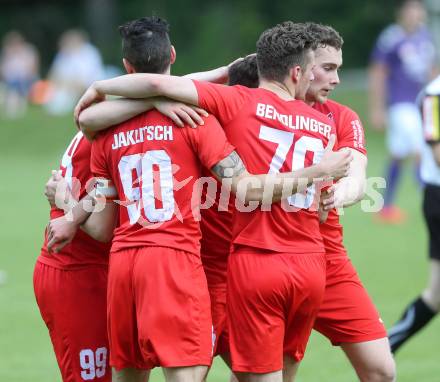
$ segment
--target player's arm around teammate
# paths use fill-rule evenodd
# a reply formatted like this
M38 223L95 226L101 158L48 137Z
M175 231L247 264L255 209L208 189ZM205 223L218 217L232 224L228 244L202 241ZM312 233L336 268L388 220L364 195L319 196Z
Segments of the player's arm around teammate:
M83 111L95 103L105 100L106 95L112 95L125 97L130 99L125 105L124 115L126 112L129 116L125 116L125 120L140 113L149 109L151 105L148 100L138 101L138 103L130 102L134 99L141 99L159 96L167 97L171 99L193 105L198 105L198 94L195 86L193 80L217 83L226 83L228 78L228 69L235 63L241 60L241 57L230 64L210 71L190 74L182 77L164 75L152 73L133 73L107 80L99 81L92 84L83 95L76 105L74 112L74 117L78 124L86 127L85 131L90 131L94 129L89 122L94 116L90 114L81 115ZM104 123L100 123L101 129L104 128ZM106 111L112 110L107 107ZM104 117L103 113L99 115Z
M339 179L347 175L351 160L351 155L347 152L344 153L332 151L335 143L335 137L332 136L325 150L323 158L318 164L288 173L251 175L246 169L240 157L235 151L229 156L214 166L211 170L220 182L225 179L231 178L232 182L232 190L240 201L245 202L254 201L271 203L280 201L298 192L304 191L305 188L317 181L330 178ZM266 190L271 190L273 192L265 193Z
M193 81L189 78L174 76L149 73L134 73L102 81L98 81L92 84L86 91L78 102L75 108L74 113L75 120L79 121L80 126L82 125L83 111L95 103L101 101L107 95L111 95L122 96L128 98L136 98L140 99L158 96L164 96L179 101L194 105L198 105L198 95L196 87Z
M154 108L161 112L164 115L168 117L181 128L186 124L194 128L204 123L202 116L207 116L207 112L204 110L195 106L186 104L161 97L154 97L146 99L127 99L123 98L107 101L103 99L98 100L90 109L81 114L80 118L75 115L75 121L78 127L80 127L85 135L89 140L93 140L98 131L125 121L139 114Z
M91 139L96 135L96 132L127 120L145 111L155 108L171 119L179 126L183 127L185 123L193 127L199 125L203 125L203 119L200 117L208 115L204 110L195 106L171 100L164 97L155 97L147 99L131 99L123 98L111 100L105 100L105 96L95 98L95 103L86 109L82 110L78 108L75 111L75 120L77 124L88 138ZM226 82L229 76L229 69L244 59L240 58L227 65L205 72L192 73L184 76L183 78L222 84Z

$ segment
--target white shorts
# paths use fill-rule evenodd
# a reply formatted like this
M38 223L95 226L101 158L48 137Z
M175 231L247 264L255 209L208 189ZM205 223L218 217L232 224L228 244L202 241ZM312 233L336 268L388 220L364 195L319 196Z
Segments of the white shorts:
M388 112L387 146L387 148L393 157L402 159L410 155L419 154L420 152L423 141L421 115L416 105L408 102L409 103L398 103L389 107Z

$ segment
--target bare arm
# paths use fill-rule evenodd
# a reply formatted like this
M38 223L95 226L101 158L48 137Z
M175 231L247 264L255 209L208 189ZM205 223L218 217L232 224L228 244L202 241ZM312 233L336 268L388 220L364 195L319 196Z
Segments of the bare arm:
M116 227L118 212L118 205L113 202L106 202L105 207L101 210L97 210L92 213L86 221L82 224L81 228L89 235L96 240L103 242L108 242L112 240L114 228Z
M92 138L95 132L124 121L150 109L155 108L170 118L179 125L187 123L194 127L198 124L204 124L199 115L206 115L198 109L181 110L185 107L180 104L175 106L173 111L169 111L163 104L170 101L163 97L197 106L198 102L198 94L192 80L204 81L215 83L227 83L230 66L243 58L239 58L228 65L204 72L193 73L182 77L154 74L131 74L107 80L95 82L82 96L75 109L74 115L78 125L88 137ZM117 95L128 98L112 101L105 101L105 95ZM152 99L153 96L164 96ZM134 100L147 98L147 100Z
M387 67L381 63L373 63L369 69L369 110L372 127L379 130L385 128L386 114L386 81L388 74Z
M112 79L99 81L95 82L92 86L98 94L113 95L131 98L145 98L157 96L163 96L183 102L195 105L198 105L198 94L195 85L191 79L182 77L166 75L146 73L137 73L120 76Z
M94 199L95 207L87 220L82 222L81 228L94 239L99 241L106 242L110 241L112 238L117 219L118 205L113 201L118 195L117 191L110 179L98 177L96 179L94 190L89 195Z
M99 102L92 105L88 108L82 111L78 118L77 124L83 132L87 139L92 140L98 131L105 129L116 124L121 123L135 116L153 108L153 99L146 99L134 100L122 98L118 99Z
M94 103L104 101L106 95L113 95L128 98L146 98L158 96L163 96L186 103L197 106L198 104L198 94L193 81L187 78L166 75L141 73L135 73L93 83L85 92L78 102L74 110L74 118L79 124L79 118L83 111L93 105Z
M66 214L50 221L47 227L47 238L48 242L47 246L49 251L59 252L62 248L73 240L78 228L88 217L93 209L95 202L94 197L87 195L76 204L70 211L66 211Z
M335 184L332 187L333 194L327 200L324 196L323 202L324 210L328 211L333 208L337 208L348 207L357 203L364 198L366 185L366 181L367 157L358 151L353 149L348 149L352 154L353 159L350 165L347 177L342 178Z
M314 180L321 180L326 176L319 164L310 167L287 173L254 175L250 174L246 169L241 159L235 151L214 166L211 170L218 180L222 181L226 179L231 179L232 183L232 191L238 199L245 202L254 201L268 201L264 198L270 197L269 202L277 202L294 194L312 184ZM266 195L265 190L269 190L270 194Z
M198 125L203 125L204 121L201 116L206 116L209 114L204 110L195 106L189 105L162 97L155 97L146 99L130 99L122 98L114 100L104 101L93 104L89 107L80 111L77 117L75 111L75 117L77 124L89 140L93 139L97 132L105 129L116 124L121 123L146 111L155 108L164 115L170 118L177 125L182 127L186 124L194 128Z
M96 240L106 242L111 240L116 222L118 207L113 201L107 202L107 198L111 199L117 196L116 190L111 184L109 180L102 178L96 178L95 187L71 209L67 211L65 215L50 221L47 228L48 242L48 249L57 252L62 249L65 245L71 242L80 226L87 233Z
M211 170L218 180L231 179L232 183L232 190L240 200L247 202L252 201L265 201L269 197L271 202L277 202L288 197L305 188L315 182L334 177L338 178L347 174L351 160L351 153L347 151L345 152L333 152L334 138L332 138L320 163L306 168L287 173L256 175L249 174L239 156L235 151L215 165ZM269 190L269 195L265 191Z
M229 81L229 68L236 63L244 59L241 57L236 59L227 65L211 70L207 71L188 74L183 77L194 80L214 83L225 84Z
M194 80L223 84L227 83L228 79L228 70L229 66L224 66L207 71L188 74L183 77L188 78Z

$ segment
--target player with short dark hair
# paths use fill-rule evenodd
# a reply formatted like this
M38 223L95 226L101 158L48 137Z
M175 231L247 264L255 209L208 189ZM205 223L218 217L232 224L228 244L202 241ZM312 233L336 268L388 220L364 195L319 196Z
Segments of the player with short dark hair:
M122 40L122 52L124 59L128 61L138 73L164 73L168 68L173 55L171 42L169 36L169 25L167 21L158 17L153 16L151 17L146 17L130 21L120 26L119 30ZM154 60L148 59L155 56ZM144 43L148 39L148 44Z
M257 63L255 54L246 57L231 64L228 69L228 85L232 86L236 85L240 85L245 86L251 88L257 88L259 84L258 71Z
M297 66L304 67L309 61L310 50L315 49L314 41L309 38L304 38L304 31L301 30L302 26L291 22L284 22L273 28L268 29L261 34L257 42L257 59L259 75L267 80L278 81L284 81L286 73L292 66ZM277 32L285 38L277 38ZM292 55L291 53L293 51L298 54Z

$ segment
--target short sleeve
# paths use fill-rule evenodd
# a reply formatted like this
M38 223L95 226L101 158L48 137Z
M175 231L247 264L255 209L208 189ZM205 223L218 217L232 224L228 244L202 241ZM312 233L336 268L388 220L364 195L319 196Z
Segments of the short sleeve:
M111 179L108 169L106 159L104 143L105 143L105 138L103 134L99 134L93 142L91 152L91 159L90 166L92 174L96 177L99 177L107 179Z
M219 162L231 154L236 149L228 141L222 128L218 121L213 115L209 115L205 120L205 124L203 126L196 129L184 128L184 132L197 155L202 165L207 168L210 169Z
M360 152L365 155L367 154L365 143L365 138L364 129L361 121L358 115L354 111L349 108L345 108L341 112L339 118L337 122L337 128L338 148L348 147L356 150Z
M193 80L198 93L199 103L198 101L199 106L205 109L216 116L222 125L229 123L241 110L244 104L250 97L250 93L248 88L241 86L229 86L197 81Z

